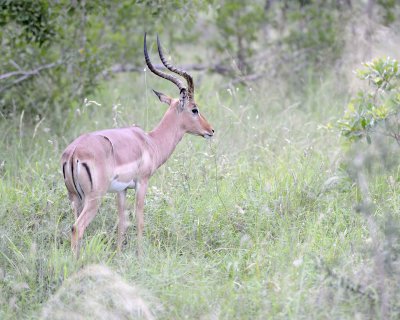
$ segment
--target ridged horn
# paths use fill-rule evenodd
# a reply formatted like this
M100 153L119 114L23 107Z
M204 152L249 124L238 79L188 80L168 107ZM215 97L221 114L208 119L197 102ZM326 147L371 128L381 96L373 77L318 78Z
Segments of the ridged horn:
M187 72L176 67L169 63L164 56L159 38L158 34L157 36L157 45L160 58L165 67L169 70L185 78L187 82L188 86L187 90L188 92L188 96L190 100L193 100L194 96L194 86L193 79Z
M154 67L154 66L151 62L148 54L146 36L146 32L144 35L144 53L146 64L150 70L152 72L158 76L162 78L166 79L174 83L179 89L181 91L186 89L184 85L181 81L181 80L172 75L166 73L161 71Z

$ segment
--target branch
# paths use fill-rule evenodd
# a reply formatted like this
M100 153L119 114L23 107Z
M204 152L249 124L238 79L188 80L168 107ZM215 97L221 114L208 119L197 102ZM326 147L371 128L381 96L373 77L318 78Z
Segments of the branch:
M215 72L221 74L226 74L232 71L228 68L218 63L214 65L194 64L183 65L182 68L186 71L206 71ZM103 72L103 77L107 77L109 73L135 72L142 72L145 67L141 67L129 64L115 64L108 69ZM166 71L167 70L164 65L155 64L155 67L160 70Z
M13 86L20 83L29 78L33 76L37 75L43 70L54 68L62 63L62 61L58 61L56 62L55 62L40 66L35 69L27 71L22 70L20 71L16 71L10 72L0 75L0 80L2 80L17 76L20 76L10 84L0 88L0 93Z
M233 77L231 84L237 83L239 82L244 83L257 80L263 77L266 74L259 71L261 70L272 54L268 51L263 51L258 54L248 59L247 63L249 64L256 65L259 72L255 74L244 75L240 75L240 71L235 64L235 59L229 58L224 58L212 64L207 65L203 63L182 65L182 69L189 71L206 71L219 74L225 76ZM112 66L106 70L103 71L101 75L106 78L112 73L135 72L139 73L144 71L145 67L136 65L119 63ZM156 64L155 67L163 71L167 71L164 65Z
M261 78L266 74L262 73L255 73L257 74L252 74L238 77L229 82L231 83L229 84L241 83L245 84L248 82L256 81L257 80Z
M197 64L193 64L183 65L182 68L186 71L205 71L217 73L223 75L231 75L233 70L232 69L217 63L218 64L213 65ZM143 72L145 67L140 67L128 64L116 64L107 70L103 71L102 76L106 78L108 77L110 73L136 72ZM234 78L229 82L228 86L233 85L239 83L245 84L245 85L249 82L257 81L265 75L265 73L260 72L253 74L245 75L241 75ZM162 65L155 64L155 68L165 71L168 70Z

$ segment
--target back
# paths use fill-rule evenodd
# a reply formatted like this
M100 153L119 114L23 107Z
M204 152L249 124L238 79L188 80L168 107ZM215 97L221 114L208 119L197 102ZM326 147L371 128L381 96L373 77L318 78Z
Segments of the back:
M116 166L119 166L134 162L150 156L154 153L155 147L150 138L144 130L137 126L124 128L102 130L91 133L93 135L103 136L108 139L113 151L115 163Z

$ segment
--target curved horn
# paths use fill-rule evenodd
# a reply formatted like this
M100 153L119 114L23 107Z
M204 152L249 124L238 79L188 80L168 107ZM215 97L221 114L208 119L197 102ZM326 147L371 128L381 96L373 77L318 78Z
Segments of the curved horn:
M160 58L165 67L169 70L185 78L187 82L188 86L188 93L189 99L193 99L194 95L194 86L193 79L186 71L179 69L176 67L170 64L166 59L163 54L162 48L160 42L158 34L157 37L157 45Z
M144 35L144 54L146 63L148 67L152 72L160 77L168 80L172 82L176 85L177 85L180 91L184 90L186 89L182 82L177 78L172 75L163 72L155 68L151 62L148 53L147 49L146 32Z

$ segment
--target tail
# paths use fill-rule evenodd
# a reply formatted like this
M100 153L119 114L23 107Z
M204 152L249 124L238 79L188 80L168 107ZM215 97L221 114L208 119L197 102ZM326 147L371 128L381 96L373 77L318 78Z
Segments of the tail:
M74 153L71 158L70 164L71 168L71 176L74 188L80 199L81 200L83 200L84 196L84 193L82 188L79 182L78 176L80 169L80 164L79 159L74 160Z
M75 154L75 149L70 154L66 153L63 154L62 166L64 181L67 188L69 192L78 195L79 199L82 201L84 197L84 192L79 182L78 176L80 168L80 163L79 159L76 159Z
M80 200L83 200L85 196L85 192L89 192L93 190L93 178L88 163L83 161L77 157L74 150L69 154L63 154L62 166L65 184L69 192L76 194ZM81 173L82 169L85 173L83 174Z

